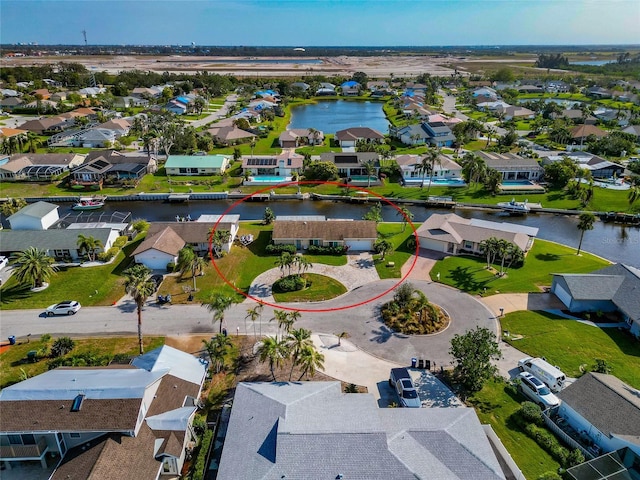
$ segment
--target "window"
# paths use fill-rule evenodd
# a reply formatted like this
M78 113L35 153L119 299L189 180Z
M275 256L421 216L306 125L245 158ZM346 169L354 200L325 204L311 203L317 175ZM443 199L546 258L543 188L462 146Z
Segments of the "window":
M311 244L309 245L320 246L321 244L321 240L317 239L311 239L309 243Z
M188 169L186 168L179 168L179 173L184 174L188 173Z
M79 438L81 437L80 433L70 433L70 438Z
M467 249L473 249L473 242L469 241L465 241L464 244L464 248Z
M22 439L20 435L8 435L8 439L10 444L13 445L22 445Z
M35 445L36 443L35 438L33 434L22 434L22 443L25 445Z

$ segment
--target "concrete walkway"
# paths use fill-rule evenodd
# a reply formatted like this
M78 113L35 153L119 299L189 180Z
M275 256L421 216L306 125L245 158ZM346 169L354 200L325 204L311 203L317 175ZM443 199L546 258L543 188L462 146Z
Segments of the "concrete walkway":
M309 273L320 274L335 279L341 283L350 291L362 286L380 279L374 265L373 259L371 254L367 252L362 253L347 255L347 264L342 266L334 266L318 263L314 263L312 268L307 271ZM282 277L282 271L278 268L273 268L261 274L255 278L250 287L249 293L252 297L260 299L273 304L275 301L272 294L272 286L275 281ZM254 300L248 299L244 302L254 302Z
M562 309L566 307L560 302L556 296L550 293L514 293L512 294L498 294L485 297L478 297L478 300L488 307L496 316L516 311L527 310L545 310Z

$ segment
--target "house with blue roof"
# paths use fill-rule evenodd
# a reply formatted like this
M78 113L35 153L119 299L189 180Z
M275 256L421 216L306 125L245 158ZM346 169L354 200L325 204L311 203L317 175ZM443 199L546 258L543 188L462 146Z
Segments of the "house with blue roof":
M225 172L229 165L230 161L228 156L220 155L170 155L165 164L166 175L220 175Z
M343 96L356 96L360 94L361 85L357 82L352 80L344 82L341 86L341 91Z

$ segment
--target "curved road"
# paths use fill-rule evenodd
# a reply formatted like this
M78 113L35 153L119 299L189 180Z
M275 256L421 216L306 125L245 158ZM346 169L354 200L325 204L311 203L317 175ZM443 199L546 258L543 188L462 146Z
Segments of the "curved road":
M448 352L451 337L480 325L496 332L497 326L495 315L473 297L441 284L415 280L414 286L424 292L429 300L443 307L453 319L449 328L439 334L428 336L407 336L390 331L380 320L379 307L392 297L392 293L365 305L350 309L326 312L303 312L296 326L309 329L316 333L333 333L348 332L350 341L363 350L376 356L407 365L412 357L428 359L442 365L451 362ZM137 331L135 304L130 300L116 306L104 307L85 307L74 316L49 318L42 316L42 310L14 310L1 312L0 337L5 339L10 335L21 337L31 334L35 339L41 334L84 336L129 334L136 335ZM143 335L185 335L217 332L219 327L211 324L211 314L198 304L165 306L149 303L143 311ZM287 304L293 308L338 308L363 302L384 292L395 284L396 280L380 280L360 287L336 299L316 304ZM240 332L252 334L253 328L249 320L244 321L249 303L233 305L225 314L225 326L230 334ZM277 324L268 320L273 317L273 308L265 307L261 322L255 328L265 334L274 334L277 330Z

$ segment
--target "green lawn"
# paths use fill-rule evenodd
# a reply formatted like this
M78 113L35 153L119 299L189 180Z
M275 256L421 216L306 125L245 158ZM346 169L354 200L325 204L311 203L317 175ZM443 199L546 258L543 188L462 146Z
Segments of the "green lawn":
M275 301L279 303L298 302L312 302L328 300L341 295L347 292L346 287L338 281L332 278L322 275L310 273L303 274L308 280L312 282L311 287L304 290L282 293L273 293Z
M475 394L468 400L475 408L482 424L490 424L512 457L527 479L537 479L541 474L551 471L556 472L560 466L556 461L533 440L523 432L508 418L520 408L520 403L523 399L515 397L505 388L507 384L502 380L488 382L481 391Z
M612 368L612 374L636 388L640 388L640 343L629 335L615 328L597 328L572 320L561 319L549 313L529 311L521 311L508 314L501 320L502 330L508 330L511 336L522 335L523 339L515 340L505 339L513 346L534 357L545 357L551 364L559 366L567 375L575 377L580 375L580 366L585 364L587 369L591 369L596 358L605 360Z
M565 273L586 273L607 266L609 262L587 253L577 256L575 249L551 242L536 239L522 267L508 269L506 277L498 278L486 268L486 259L482 257L466 256L454 256L438 261L431 271L432 279L439 272L441 282L455 287L469 293L483 293L486 287L486 294L505 293L540 292L542 286L547 286L551 284L551 274L560 272Z
M84 306L110 305L124 295L123 285L124 279L119 275L129 266L131 259L127 255L131 253L143 239L139 238L126 245L111 264L95 267L76 267L62 268L52 277L49 287L43 291L35 293L30 291L30 287L18 284L14 276L9 279L0 290L0 309L18 309L45 308L50 305L65 300L77 300Z
M392 242L394 246L394 251L386 256L382 262L379 255L374 255L375 267L381 279L392 278L401 278L401 270L402 266L411 256L415 251L415 247L410 248L408 244L413 237L413 231L408 224L404 230L401 222L395 223L380 223L377 228L380 236ZM394 266L388 266L389 262L393 262ZM413 224L416 228L421 224Z
M27 352L34 350L39 350L43 345L39 338L34 338L29 342L21 342L10 347L0 354L0 388L4 388L21 380L23 373L30 377L46 372L48 358L39 359L35 362L27 361ZM90 339L75 339L76 346L69 355L89 353L95 356L112 356L118 354L134 356L138 354L138 337L102 337ZM149 351L164 344L164 337L143 337L145 351ZM50 346L56 338L52 338L48 345ZM132 317L132 322L136 321Z

